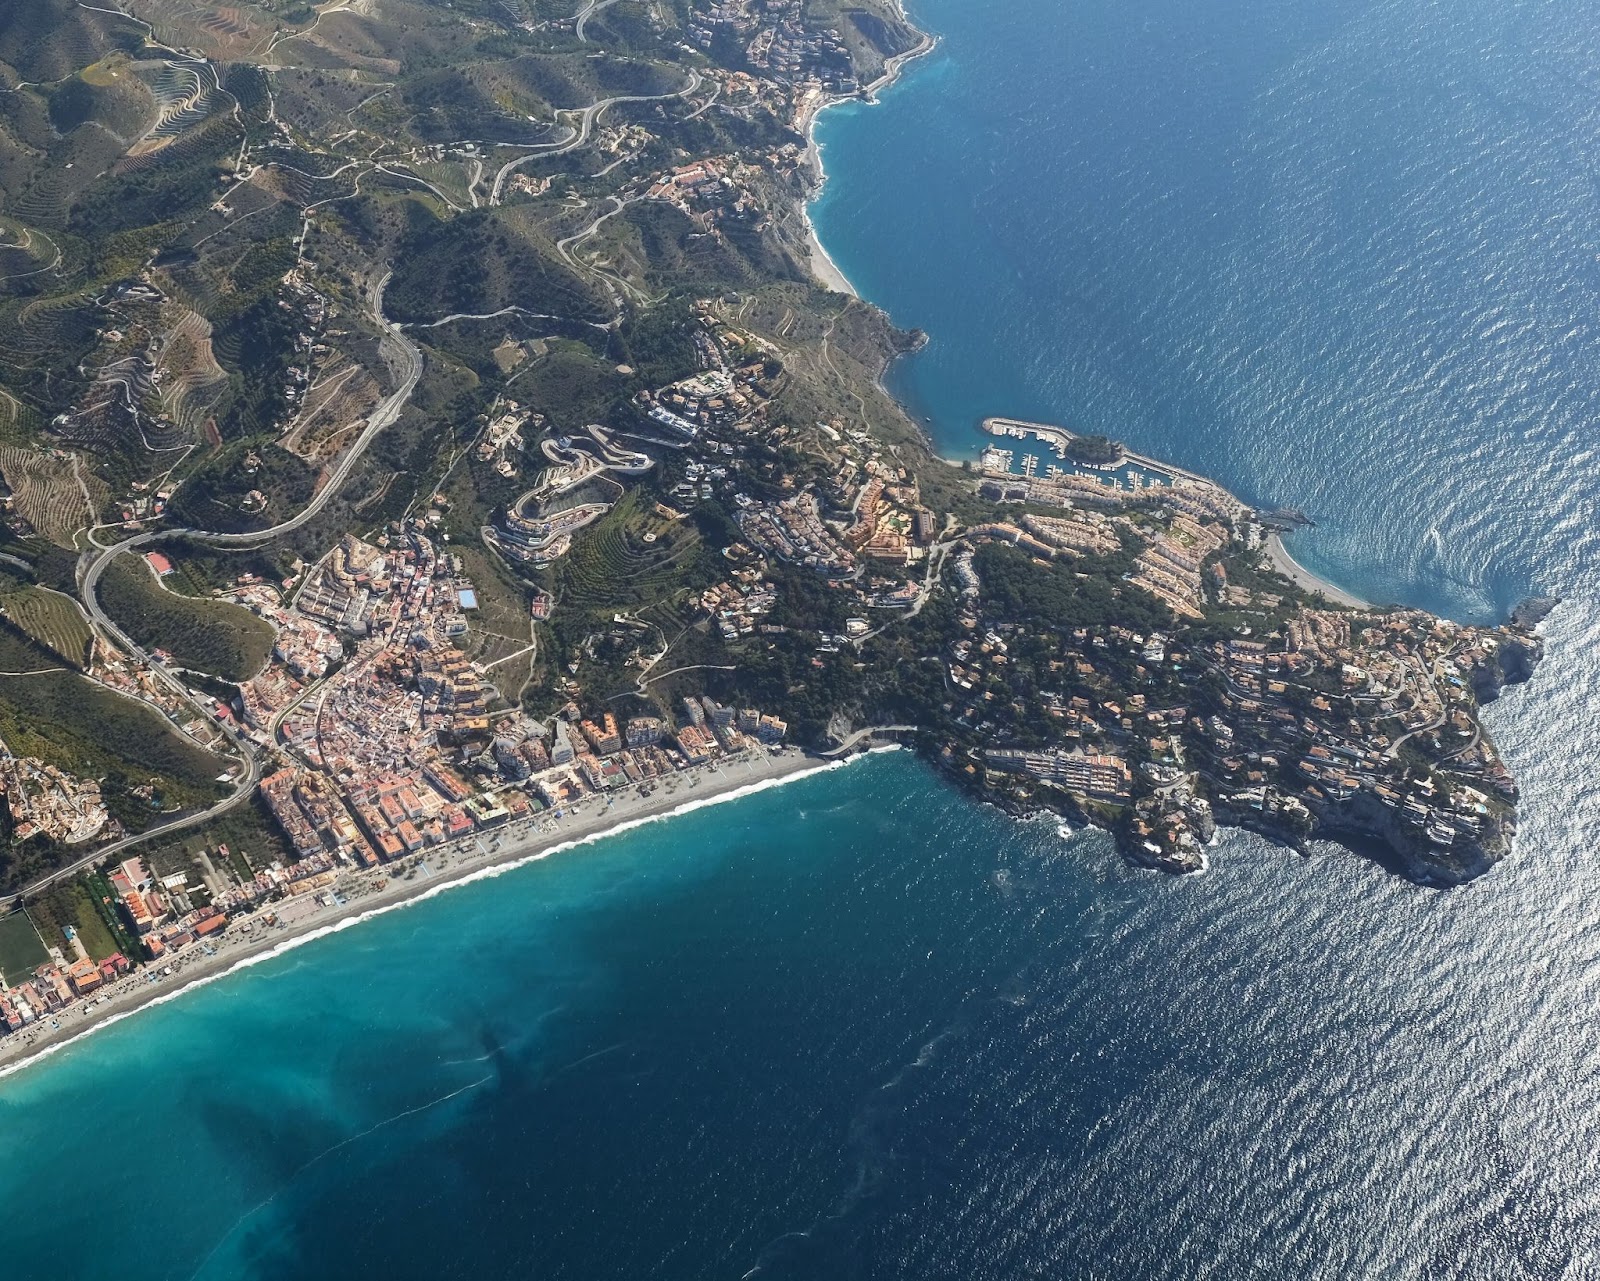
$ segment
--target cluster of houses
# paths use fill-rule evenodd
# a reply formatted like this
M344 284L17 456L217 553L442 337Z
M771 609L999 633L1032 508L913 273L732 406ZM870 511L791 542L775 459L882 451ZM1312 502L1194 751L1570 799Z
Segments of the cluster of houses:
M761 502L744 493L735 496L736 520L746 540L755 547L784 561L806 567L830 578L846 578L856 570L856 553L824 522L818 495L812 487L779 502Z
M742 47L749 66L775 80L791 82L813 78L835 93L853 90L857 85L848 48L836 31L807 27L803 0L712 0L690 12L689 33L691 41L704 51L733 44Z
M97 963L84 950L75 932L68 928L67 939L75 954L72 961L55 949L55 959L42 965L20 982L0 988L0 1030L8 1034L18 1033L38 1022L66 1011L79 1000L91 997L103 987L131 971L133 965L119 952Z
M760 199L749 185L750 167L733 157L707 157L672 169L654 180L646 190L647 198L666 201L693 219L704 230L710 230L723 223L737 221L752 225L757 232L765 229L767 217Z
M62 844L78 844L92 839L105 830L110 820L97 780L77 778L39 759L7 756L0 760L0 794L9 813L12 841L19 843L38 837Z

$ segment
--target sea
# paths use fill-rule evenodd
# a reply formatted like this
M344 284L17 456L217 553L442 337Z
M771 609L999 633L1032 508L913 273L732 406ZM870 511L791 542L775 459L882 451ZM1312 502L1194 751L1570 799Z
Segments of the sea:
M1488 708L1487 723L1524 786L1523 832L1510 858L1479 881L1447 892L1406 882L1369 852L1319 844L1306 859L1246 834L1224 833L1205 876L1174 879L1128 867L1102 836L969 803L906 753L889 753L552 857L390 914L199 989L0 1080L0 1198L6 1278L798 1278L1384 1278L1573 1281L1600 1276L1600 575L1595 526L1600 484L1600 9L1569 0L915 0L912 15L941 41L877 102L829 109L817 125L829 178L813 212L825 245L862 294L931 338L889 381L950 456L971 456L989 413L1061 422L1214 475L1252 502L1298 506L1317 522L1290 543L1305 564L1363 596L1491 622L1532 592L1558 596L1537 676Z

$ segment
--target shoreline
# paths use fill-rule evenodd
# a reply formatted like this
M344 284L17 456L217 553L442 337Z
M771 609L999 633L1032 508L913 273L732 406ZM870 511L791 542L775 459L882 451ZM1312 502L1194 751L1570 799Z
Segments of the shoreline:
M339 901L317 906L313 895L278 901L236 921L206 952L199 944L163 964L146 965L103 989L96 998L0 1039L0 1080L20 1072L116 1023L202 987L374 918L446 892L636 828L737 799L860 759L862 752L832 760L785 748L705 766L662 780L648 798L629 787L606 802L592 796L561 820L550 813L434 848L380 870L346 871L330 889ZM822 112L848 101L875 104L878 92L896 83L907 64L936 50L939 40L922 32L915 46L886 60L881 75L853 95L820 96L801 110L814 182L801 207L812 275L825 287L858 299L862 297L823 245L810 211L827 178L815 129ZM1265 545L1274 566L1299 585L1343 606L1367 607L1367 603L1315 575L1295 561L1274 532Z
M1357 609L1373 609L1375 605L1336 585L1309 570L1294 558L1283 541L1281 532L1269 529L1263 546L1273 567L1304 591L1321 594L1334 604ZM1009 435L1003 428L1020 428L1035 433L1043 444L1047 433L1074 439L1080 434L1058 425L996 415L983 419L981 430L1003 440ZM1124 462L1131 462L1193 481L1226 489L1220 481L1165 460L1151 457L1121 446ZM1244 502L1231 492L1226 491L1237 501Z
M852 101L875 106L878 93L896 82L907 64L932 52L939 43L935 36L924 32L915 46L886 60L878 78L854 94L827 97L805 110L803 123L807 144L806 157L815 177L810 190L800 207L806 234L809 270L816 280L830 290L859 299L861 295L822 243L811 215L811 208L826 182L826 172L815 130L819 118L827 109ZM901 5L901 17L906 18Z
M880 748L828 760L792 747L720 763L663 781L656 794L642 798L631 788L607 805L592 796L582 809L557 820L550 812L494 835L479 834L391 866L387 871L410 874L385 877L370 870L349 872L330 889L350 897L330 906L308 907L312 896L275 902L240 920L219 938L212 954L193 948L162 966L146 965L107 988L99 999L0 1039L0 1081L25 1070L109 1027L194 990L376 918L442 894L644 826L765 791L825 771L842 768ZM303 914L291 922L267 923L298 907Z
M801 205L811 275L826 288L862 301L862 296L823 244L811 214L811 207L828 179L816 133L817 122L825 111L842 103L856 101L872 105L877 101L877 93L897 81L905 65L933 51L939 44L937 36L924 32L916 46L885 61L883 74L856 94L828 97L805 110L804 121L808 161L815 176L811 190ZM1373 604L1310 571L1291 555L1278 532L1270 532L1264 546L1272 566L1305 591L1322 594L1332 604L1350 608L1371 609ZM933 454L959 467L961 462L947 458L936 445ZM897 6L902 18L909 22L903 4ZM893 399L880 377L878 387ZM1169 463L1160 463L1165 469L1183 471Z
M1327 581L1301 565L1289 552L1279 533L1270 532L1265 542L1265 549L1273 567L1305 591L1321 594L1334 604L1352 608L1365 609L1374 608L1371 603Z
M788 747L758 758L717 764L663 784L668 793L643 802L630 791L593 811L557 819L548 814L528 821L525 834L508 845L503 835L486 851L463 853L456 842L394 865L395 878L380 878L372 872L348 873L330 889L352 896L331 907L316 908L290 924L267 924L265 919L299 900L280 901L234 924L244 928L219 936L215 952L184 955L161 966L142 966L103 990L98 1000L64 1011L67 1023L54 1016L0 1039L0 1079L5 1079L125 1019L328 936L450 890L655 822L749 795L858 760L878 747L831 761ZM908 64L938 48L938 38L921 31L916 44L884 61L882 74L858 93L824 98L805 109L806 156L817 179L800 207L812 273L825 288L853 297L862 297L823 244L811 219L811 205L827 180L815 127L823 111L852 100L875 104L878 92L894 84ZM721 782L700 795L683 795L709 774L722 774ZM416 867L427 873L416 881Z

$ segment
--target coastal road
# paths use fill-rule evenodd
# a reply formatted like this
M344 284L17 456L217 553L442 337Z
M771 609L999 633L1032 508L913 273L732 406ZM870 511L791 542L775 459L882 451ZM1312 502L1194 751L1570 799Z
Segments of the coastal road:
M667 650L663 650L642 672L636 683L636 689L613 697L610 701L630 697L646 695L650 684L676 674L689 671L701 670L734 671L738 670L737 665L697 664L675 668L654 676L648 676L649 671L671 648L670 643Z
M876 736L918 732L919 727L914 725L882 725L867 727L850 734L838 747L819 752L818 755L825 758L834 758L845 755L862 742Z
M383 310L383 295L393 273L386 273L369 287L368 303L371 316L383 331L378 350L396 383L395 389L369 416L363 430L332 471L325 476L309 503L299 514L265 530L236 534L187 530L171 532L168 536L182 535L220 546L249 547L293 531L315 518L347 480L374 439L397 421L414 392L423 370L422 350L407 337L402 327L388 320Z
M419 382L423 366L421 349L406 336L402 327L386 319L382 306L383 294L392 275L387 273L369 287L369 311L383 331L378 349L396 382L396 389L372 412L357 439L320 483L307 506L294 516L263 530L236 533L177 528L141 533L101 549L86 571L80 569L80 587L97 583L107 563L124 552L159 541L183 538L222 547L251 547L296 530L315 518L344 484L378 434L396 422Z
M178 528L143 532L106 547L96 544L97 552L85 554L78 567L78 589L91 620L102 633L111 636L121 648L145 662L174 693L209 718L210 709L194 700L185 684L122 631L101 608L97 594L98 583L109 565L119 556L156 542L182 538L222 547L250 547L298 529L319 514L353 471L373 439L397 420L419 381L422 368L421 350L382 314L382 295L390 277L386 274L372 286L368 296L372 314L385 331L379 349L397 380L396 390L375 409L355 442L319 486L306 507L296 515L264 530L234 533ZM224 724L223 731L247 757L252 749L236 731Z
M1437 672L1424 668L1418 659L1416 663L1419 678L1426 680L1432 687L1435 699L1439 703L1440 710L1437 716L1429 722L1399 736L1383 753L1385 759L1395 759L1404 743L1415 737L1442 728L1448 717L1448 701L1439 688Z
M1427 733L1442 727L1445 722L1446 717L1442 714L1431 722L1402 734L1383 752L1384 759L1392 760L1397 756L1402 746L1411 739L1421 734Z

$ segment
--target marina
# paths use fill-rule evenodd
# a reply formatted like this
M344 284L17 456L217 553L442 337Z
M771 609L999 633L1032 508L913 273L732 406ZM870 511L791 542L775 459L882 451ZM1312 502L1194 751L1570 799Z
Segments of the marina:
M982 429L991 436L1021 442L1017 448L989 445L980 454L980 463L985 471L1010 473L1032 478L1042 475L1046 480L1074 476L1089 478L1113 490L1129 493L1174 486L1178 477L1188 475L1164 463L1159 463L1117 446L1118 458L1103 464L1079 461L1069 455L1070 444L1083 436L1055 425L993 417L983 420ZM1040 446L1057 460L1051 463L1033 445Z

